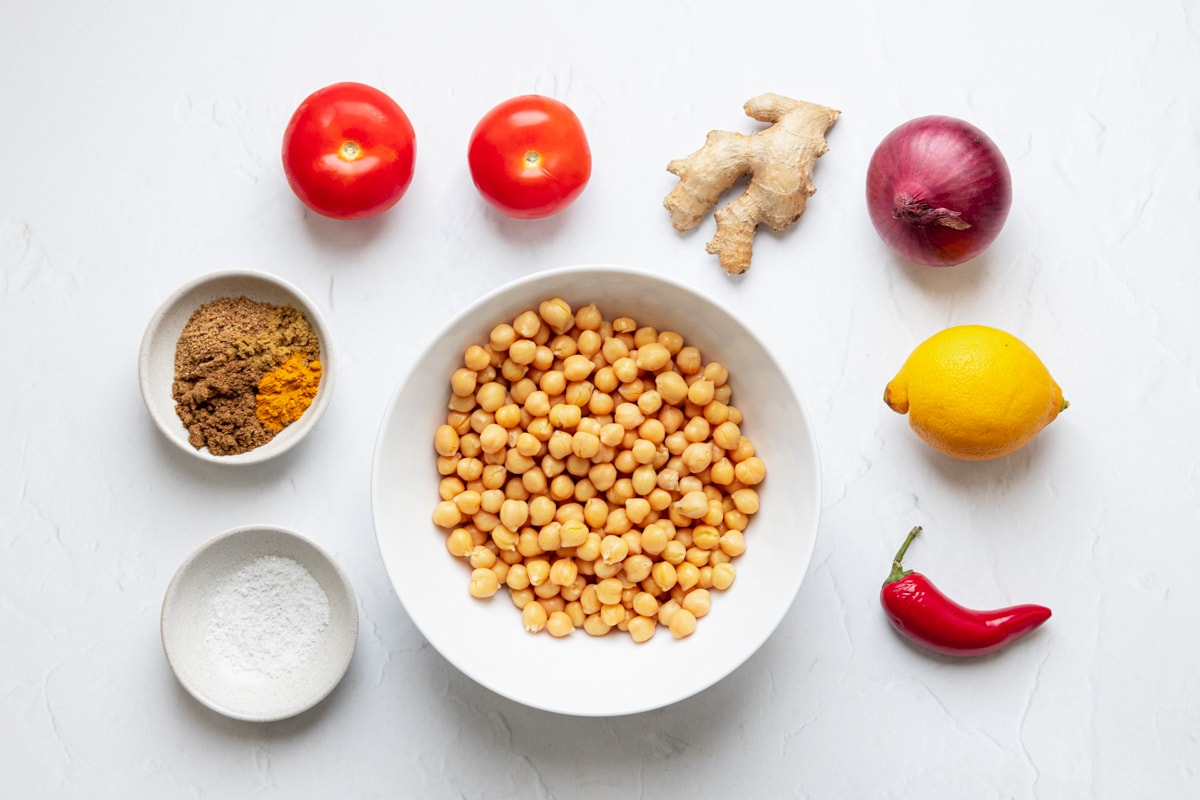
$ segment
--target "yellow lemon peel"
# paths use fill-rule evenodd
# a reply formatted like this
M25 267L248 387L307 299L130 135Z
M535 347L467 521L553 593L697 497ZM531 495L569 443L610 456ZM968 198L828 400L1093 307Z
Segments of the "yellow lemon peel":
M1068 406L1060 388L1036 353L1015 336L987 325L964 325L947 328L919 344L884 390L884 402L899 414L907 414L910 426L925 442L949 456L966 460L987 460L1009 455L1029 442Z

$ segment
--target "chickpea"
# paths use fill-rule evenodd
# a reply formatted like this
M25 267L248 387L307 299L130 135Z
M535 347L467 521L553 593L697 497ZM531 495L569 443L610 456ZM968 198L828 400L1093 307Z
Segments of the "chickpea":
M538 388L552 398L562 394L565 390L566 386L566 380L563 374L560 370L546 370L543 374L538 382Z
M626 609L618 602L611 603L602 603L599 614L602 621L611 626L616 626L625 621L626 615Z
M621 594L624 588L620 580L613 578L608 578L602 580L595 584L595 592L596 598L601 605L614 605L619 603L621 598Z
M588 478L596 489L601 492L607 492L613 485L617 479L617 467L612 463L599 463L592 466L588 471Z
M646 525L642 532L641 539L641 546L644 552L654 556L661 554L668 541L668 537L666 529L662 526L657 524Z
M532 393L538 390L538 384L528 377L529 373L526 371L526 376L509 387L509 399L524 409L524 404ZM522 426L525 423L522 416Z
M452 528L460 524L464 518L460 510L453 501L441 501L436 506L432 517L432 521L436 526L444 528Z
M521 407L515 403L507 403L495 411L495 423L506 430L513 430L518 428L522 421Z
M635 643L643 643L652 638L656 631L657 627L654 619L649 617L638 615L628 621L628 632Z
M458 527L452 530L447 536L446 541L447 550L454 556L460 558L465 557L470 553L474 546L474 541L470 532L466 528Z
M627 519L634 525L639 525L643 523L651 513L652 509L648 500L643 497L636 497L626 500L624 509Z
M581 331L577 340L577 345L579 353L591 359L592 356L599 354L603 339L597 331Z
M587 526L584 522L577 520L570 520L561 525L559 534L562 547L575 547L585 542L588 534L590 532Z
M548 580L540 584L531 586L535 595L546 608L549 613L556 608L549 601L565 602L558 596L561 588L559 585Z
M528 504L524 500L505 499L499 510L499 514L502 524L506 527L515 531L527 522L529 514Z
M613 626L606 624L602 619L599 613L591 613L585 618L582 626L585 632L592 636L602 636L606 635L611 631Z
M599 452L600 444L600 439L595 434L584 431L577 431L574 435L572 441L572 452L581 458L589 459L595 456Z
M482 496L479 492L471 490L464 490L454 496L451 500L465 518L471 516L480 510L482 500Z
M588 406L594 389L594 385L586 381L572 381L567 384L563 398L564 403L578 407L581 411L581 424L592 420L582 416L582 409Z
M662 592L667 592L677 584L677 573L674 565L667 561L661 561L653 565L651 572L651 576Z
M619 536L610 534L603 537L600 544L600 557L605 563L610 565L619 563L624 560L629 551L629 547L627 542Z
M752 442L746 437L742 436L739 440L737 447L733 450L729 452L729 458L737 464L755 455L755 448Z
M553 298L539 303L538 313L548 326L556 333L565 333L574 325L574 319L570 305L560 298Z
M519 339L509 348L508 355L501 367L501 376L511 383L515 383L525 377L537 354L537 345L530 339Z
M712 446L706 441L690 443L681 455L681 459L684 466L688 471L694 474L702 473L710 467L712 462Z
M741 531L735 530L727 530L720 538L720 546L721 550L731 557L736 557L744 553L746 549L745 541Z
M603 529L606 534L612 534L621 535L631 530L632 524L627 514L622 504L622 506L611 509Z
M597 392L606 394L610 394L615 391L620 386L621 382L616 375L612 366L607 365L601 367L596 370L592 377L592 382Z
M577 502L565 502L558 506L555 513L555 520L561 524L571 521L583 521L583 506Z
M735 506L739 511L747 515L751 515L757 512L759 507L759 499L757 491L751 488L743 488L733 492L731 496Z
M685 560L676 567L676 578L678 587L686 592L694 588L699 583L699 568L695 565Z
M624 563L611 565L604 564L603 561L594 562L586 562L594 575L598 579L603 579L613 577L619 577L622 573L624 567Z
M622 569L626 579L632 583L639 583L649 577L653 566L653 562L647 555L635 555L627 557L624 561Z
M671 633L677 640L689 636L695 632L697 623L696 618L693 612L683 607L681 607L671 615L668 627Z
M505 581L508 588L512 590L523 590L529 588L530 583L526 566L522 563L516 563L511 565L506 576Z
M546 627L548 620L548 616L544 607L539 602L533 601L529 601L522 609L522 623L526 631L532 633L538 633Z
M495 381L482 384L476 392L475 398L480 409L488 413L493 413L507 401L508 397L507 390L503 384Z
M690 384L687 394L688 401L702 408L714 400L715 387L712 381L702 378Z
M501 524L492 529L490 536L491 540L500 552L515 551L519 540L519 533Z
M736 570L730 562L724 562L712 566L712 576L713 584L712 588L720 590L727 590L732 584L736 576Z
M435 450L440 456L452 456L458 452L460 439L458 432L448 424L443 424L436 429L434 438Z
M668 542L661 553L661 557L665 563L677 566L686 560L686 556L687 546L680 535Z
M527 561L526 566L527 575L531 586L536 587L541 586L549 580L550 565L549 561L544 558L535 558Z
M589 532L587 537L584 542L576 547L576 557L582 561L593 562L599 557L602 538L600 534L593 532Z
M484 511L491 514L498 514L503 505L505 498L504 492L499 489L485 489L481 492L478 492L480 499L480 508Z
M657 372L665 368L671 360L671 352L662 344L654 341L638 345L635 363L638 369L653 372ZM635 336L635 345L637 341Z
M606 416L611 415L615 407L615 401L611 394L600 391L594 384L594 389L589 397L587 405L589 411L598 416Z
M490 333L489 338L489 343L494 351L505 351L517 339L517 333L511 325L503 323L495 326Z
M494 596L499 588L499 581L496 575L491 569L482 567L473 569L469 585L469 592L473 597L482 599Z
M562 371L564 376L567 381L572 382L585 381L592 373L595 368L593 361L586 355L575 353L564 358Z
M508 432L500 425L493 422L486 426L479 436L480 446L484 453L489 454L497 453L501 451L507 446L508 438Z
M598 436L601 443L611 447L615 447L623 443L626 431L624 426L614 421L601 426Z
M708 499L702 490L692 490L684 494L673 506L683 516L690 519L698 519L706 515L708 511Z
M765 466L762 460L756 456L752 456L737 463L735 467L735 477L742 484L746 486L753 486L762 482L765 478Z
M671 371L665 371L656 375L655 382L656 389L664 403L674 406L683 403L687 396L688 388L686 381L679 373Z
M733 463L727 458L723 457L710 465L709 478L714 485L726 487L733 483L735 479L735 471Z
M619 478L614 484L612 488L606 493L606 498L614 505L622 505L629 499L637 495L633 487L632 479L627 478Z
M575 311L574 325L580 330L598 330L603 320L602 315L598 307L594 303L590 303Z
M464 351L463 362L465 368L473 372L477 372L483 369L489 365L491 357L487 350L478 345L471 345Z
M740 442L742 435L739 427L736 423L726 420L716 425L712 432L713 443L725 450L735 450Z

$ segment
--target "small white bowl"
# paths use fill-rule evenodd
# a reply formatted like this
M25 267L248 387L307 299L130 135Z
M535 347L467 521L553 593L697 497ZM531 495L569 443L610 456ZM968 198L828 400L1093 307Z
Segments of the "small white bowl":
M248 464L261 462L279 456L297 444L313 429L324 413L331 398L336 374L332 340L327 323L314 303L297 288L283 279L265 272L249 270L219 271L202 276L186 284L165 300L152 317L144 333L139 352L139 380L143 398L153 420L166 437L185 451L203 460L224 464ZM172 391L177 340L192 314L203 304L224 297L244 296L256 301L290 306L302 312L317 336L321 350L322 373L317 393L311 405L299 419L286 427L264 445L240 454L221 456L212 454L207 448L196 449L188 440L188 432L178 415Z
M297 533L278 527L256 525L227 530L200 547L182 563L165 592L161 616L161 638L167 661L180 683L199 703L234 719L263 722L284 719L308 710L327 696L342 679L353 656L359 630L356 597L346 576L323 550ZM268 624L273 617L282 625Z
M760 647L787 613L806 573L815 544L820 506L820 475L815 437L809 419L770 350L721 305L676 282L624 266L585 266L539 272L492 291L449 320L398 386L386 409L376 443L372 479L372 504L378 547L394 588L411 619L430 643L463 673L499 694L532 707L579 716L614 716L654 709L691 696L730 674ZM487 602L468 595L469 567L445 550L446 531L433 526L430 515L439 499L433 432L445 420L450 377L468 345L487 341L489 329L556 295L576 307L595 301L607 319L628 314L641 324L677 331L708 360L718 360L729 369L734 402L744 413L743 429L767 465L767 479L760 487L761 507L744 534L748 550L736 560L737 580L726 592L713 591L712 609L689 638L676 640L661 627L650 641L639 645L619 631L596 639L579 629L566 638L527 634L505 588Z

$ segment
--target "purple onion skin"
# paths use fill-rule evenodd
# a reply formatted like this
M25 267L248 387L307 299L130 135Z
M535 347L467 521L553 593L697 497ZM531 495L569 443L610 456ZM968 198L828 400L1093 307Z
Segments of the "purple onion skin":
M962 120L945 116L926 116L904 123L887 135L876 149L868 167L866 185L867 204L873 225L885 243L900 255L921 265L940 267L957 265L976 257L992 244L1005 224L1012 202L1011 176L1005 160L995 143L978 128Z

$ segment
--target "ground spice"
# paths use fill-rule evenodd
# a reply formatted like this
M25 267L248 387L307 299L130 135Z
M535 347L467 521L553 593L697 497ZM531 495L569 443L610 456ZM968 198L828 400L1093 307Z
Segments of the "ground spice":
M173 392L177 413L189 433L189 443L198 449L207 447L213 455L236 455L269 443L279 430L266 427L257 415L257 391L262 378L297 353L314 362L320 357L319 341L303 313L290 306L264 303L243 296L220 298L199 307L192 315L177 340Z
M279 431L299 418L310 405L316 394L322 372L321 361L311 360L303 353L294 353L288 360L264 376L258 386L256 413L258 418L267 429Z

